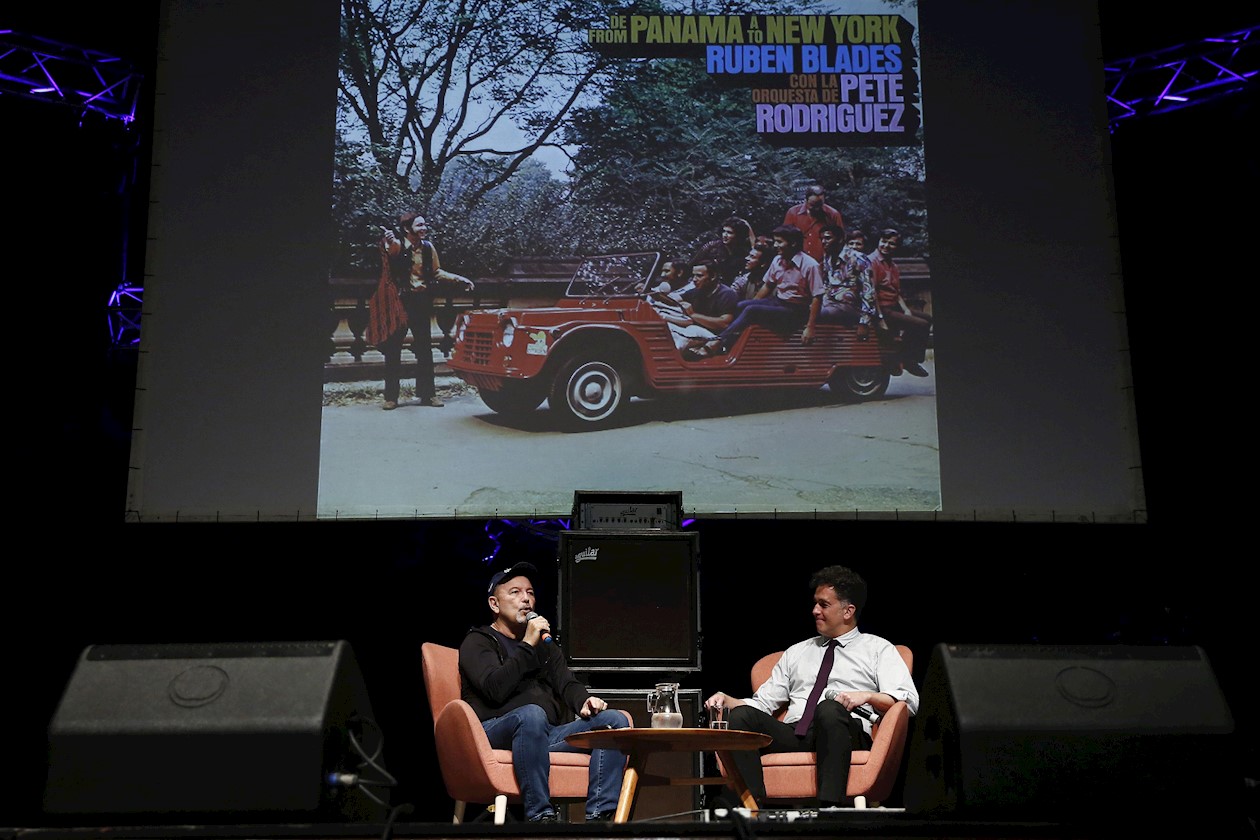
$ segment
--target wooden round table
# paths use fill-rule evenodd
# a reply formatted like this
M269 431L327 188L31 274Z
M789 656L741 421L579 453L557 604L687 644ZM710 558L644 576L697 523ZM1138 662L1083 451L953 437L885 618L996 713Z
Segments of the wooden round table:
M695 728L623 728L596 730L568 735L566 742L579 749L616 749L626 754L628 759L614 821L622 824L629 820L639 785L699 785L725 783L733 789L744 806L755 812L758 807L729 753L736 750L757 750L771 743L770 735L740 730L715 730ZM659 752L698 752L711 751L717 753L727 773L725 777L685 778L644 774L643 770L650 755Z

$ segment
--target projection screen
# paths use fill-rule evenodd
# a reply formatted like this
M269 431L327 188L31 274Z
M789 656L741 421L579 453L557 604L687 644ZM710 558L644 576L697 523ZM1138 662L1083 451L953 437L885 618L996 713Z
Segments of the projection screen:
M126 518L136 521L564 515L576 489L682 491L688 514L1143 522L1143 499L1109 169L1095 5L820 1L711 16L546 0L517 20L489 1L460 22L443 3L167 0L161 31L142 353ZM722 282L737 276L746 241L721 243L722 230L742 221L787 250L754 312L716 342L687 342L706 305L675 293L693 278L674 276L670 294L651 294L666 262L706 263ZM388 267L389 250L407 241L402 213L426 218L408 268ZM823 223L862 231L845 255L817 250ZM813 296L848 302L856 321L809 320ZM774 240L775 229L795 219L815 280L790 243ZM397 342L400 393L388 394L387 340ZM389 312L431 318L418 342ZM431 406L416 344L434 358ZM436 44L455 46L445 62L434 59Z

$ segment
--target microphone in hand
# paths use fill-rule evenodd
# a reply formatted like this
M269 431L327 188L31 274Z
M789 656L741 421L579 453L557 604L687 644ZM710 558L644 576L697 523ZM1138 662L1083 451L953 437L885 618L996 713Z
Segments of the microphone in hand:
M849 710L851 713L864 718L872 723L877 723L880 718L879 714L863 706L859 706ZM823 699L830 700L836 700L841 691L834 688L827 688L823 695Z
M542 633L542 639L545 644L552 644L552 637L549 631L544 630ZM525 616L528 622L540 617L538 613L531 611Z

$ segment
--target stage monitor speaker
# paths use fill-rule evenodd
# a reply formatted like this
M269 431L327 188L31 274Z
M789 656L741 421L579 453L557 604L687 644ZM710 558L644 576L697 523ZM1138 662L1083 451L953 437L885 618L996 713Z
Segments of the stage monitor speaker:
M1198 647L979 645L940 644L934 649L924 681L920 710L914 721L907 764L905 796L907 811L941 817L1044 820L1069 823L1102 819L1130 823L1193 813L1206 824L1212 808L1235 799L1242 778L1232 754L1233 719L1204 652Z
M702 787L681 785L639 785L633 819L637 821L697 811L701 808ZM672 778L704 778L704 755L699 752L661 752L653 753L646 762L645 770L647 774L668 776ZM650 727L651 715L647 703L647 695L652 689L601 688L591 687L590 693L606 701L611 708L624 710L631 714L637 727ZM703 702L700 689L679 689L677 696L685 727L697 726Z
M298 814L341 821L382 818L384 810L359 786L348 786L334 774L359 774L363 781L385 781L380 732L376 727L359 667L348 642L302 642L168 645L99 645L86 648L78 661L48 728L49 752L44 807L51 814ZM387 801L387 787L374 787L371 793Z
M559 571L557 625L571 668L582 671L649 671L659 675L700 670L699 534L675 532L561 531L559 537Z

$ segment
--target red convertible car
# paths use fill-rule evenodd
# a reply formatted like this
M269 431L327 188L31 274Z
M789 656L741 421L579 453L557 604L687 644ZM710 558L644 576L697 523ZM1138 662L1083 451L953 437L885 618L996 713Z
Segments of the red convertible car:
M461 315L455 327L456 344L448 366L478 390L483 403L496 412L509 415L534 411L545 399L568 429L593 429L612 424L631 398L723 389L821 388L825 384L837 399L853 401L882 397L898 363L895 345L885 339L858 340L856 328L824 324L816 326L814 342L802 344L799 331L786 336L756 324L743 332L727 354L688 360L677 347L668 323L643 288L656 274L660 253L600 255L585 259L577 269L564 297L553 307L477 310Z

